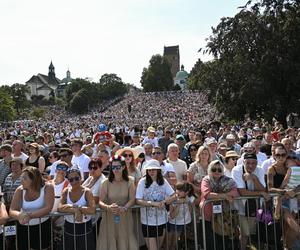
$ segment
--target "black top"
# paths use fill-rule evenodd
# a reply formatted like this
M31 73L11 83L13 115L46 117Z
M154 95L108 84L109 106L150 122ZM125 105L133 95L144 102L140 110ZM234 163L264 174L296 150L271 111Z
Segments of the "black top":
M273 168L276 174L273 176L273 182L274 188L280 188L281 185L285 177L285 175L283 174L277 173L277 172L274 166L273 167Z
M29 163L29 159L28 157L25 163L26 166L32 166L38 168L39 168L39 158L41 157L37 157L36 161L32 162L34 163L30 162Z

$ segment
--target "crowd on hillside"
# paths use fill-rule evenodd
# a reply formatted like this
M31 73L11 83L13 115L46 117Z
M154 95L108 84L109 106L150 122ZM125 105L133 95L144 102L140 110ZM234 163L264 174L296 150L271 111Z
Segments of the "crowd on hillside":
M300 231L299 221L300 165L300 129L291 127L286 129L278 122L271 124L262 121L231 125L213 122L209 106L199 106L199 99L205 100L205 96L197 97L194 92L187 93L185 98L176 92L165 94L140 94L138 102L128 98L100 114L95 111L85 116L72 116L54 107L44 120L15 122L0 131L0 182L2 199L0 209L0 225L6 225L9 218L15 219L17 236L1 237L0 248L13 249L48 249L52 243L55 249L151 249L177 249L183 234L198 238L199 244L207 249L246 249L249 244L263 244L280 249L299 249ZM268 239L255 238L264 227L258 229L259 222L276 229ZM196 210L197 232L193 231L193 206ZM55 211L67 214L50 219L46 216ZM131 210L134 205L142 206L137 210ZM206 230L201 231L203 220ZM252 196L261 198L253 202ZM151 105L151 100L160 105ZM5 229L0 226L2 236ZM131 113L127 108L131 104ZM136 105L143 102L145 106Z

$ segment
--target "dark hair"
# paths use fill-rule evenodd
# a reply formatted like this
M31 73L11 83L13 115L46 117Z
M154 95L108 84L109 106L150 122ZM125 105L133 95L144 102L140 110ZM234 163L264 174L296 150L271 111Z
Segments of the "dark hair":
M27 174L29 178L32 182L31 186L35 191L39 191L41 187L43 187L45 184L45 182L43 178L42 179L42 174L40 172L38 168L32 166L28 166L22 170L22 173L27 173Z
M89 167L96 166L100 168L102 167L102 162L100 158L95 158L91 159L91 160L88 165Z
M52 154L54 158L58 159L59 157L59 155L57 151L53 151L49 154ZM49 156L49 158L50 158L50 157Z
M193 194L194 196L194 193L193 186L189 183L178 182L176 185L176 190L183 191L183 192L187 192L187 194L190 198Z
M164 179L162 173L160 169L157 169L157 179L156 181L159 186L163 185L164 183ZM146 177L145 184L145 188L149 188L153 182L153 181L149 174L148 175L148 170L146 170Z
M71 144L76 144L80 145L81 148L83 145L83 141L80 139L73 139L71 142Z
M107 155L109 155L109 153L106 149L102 149L102 151L101 149L99 153L103 153Z
M109 174L108 178L109 182L113 182L113 181L115 177L111 167L113 162L116 161L121 163L122 167L124 167L123 171L122 172L122 179L126 181L129 181L129 176L125 161L123 162L124 161L112 160L114 161L110 162L110 167Z
M63 152L67 152L69 155L73 155L73 153L71 149L69 148L60 148L59 153L61 154Z

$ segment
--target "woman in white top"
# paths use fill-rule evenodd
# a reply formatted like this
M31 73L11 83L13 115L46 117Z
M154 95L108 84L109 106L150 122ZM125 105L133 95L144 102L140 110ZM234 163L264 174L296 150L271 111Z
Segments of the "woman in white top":
M175 192L167 181L163 178L162 173L161 167L159 161L155 160L150 160L145 167L146 171L146 177L142 178L139 182L137 188L136 194L136 198L137 204L143 206L141 209L141 213L142 231L146 241L147 246L149 250L155 250L159 249L162 245L164 236L164 228L166 227L167 219L167 212L165 206L166 203L170 203L175 199Z
M81 173L79 169L70 169L67 173L67 177L71 187L65 189L62 194L61 200L58 207L58 211L61 212L71 213L72 215L65 215L64 236L64 250L84 249L95 250L95 237L93 234L91 219L91 215L95 214L95 202L93 198L92 192L87 188L81 185Z
M103 173L102 175L102 162L100 158L95 158L90 161L88 166L89 172L89 177L84 181L83 186L88 188L91 190L96 206L96 208L99 208L99 196L101 188L102 182L106 179L104 175ZM97 223L97 228L94 226L93 228L95 235L99 232L100 218L100 213L99 211L92 217L92 221L93 225Z
M65 162L59 162L59 163L56 167L56 174L54 179L48 182L52 184L53 184L54 188L55 195L55 199L52 211L55 212L57 211L57 208L60 201L63 190L67 187L69 183L67 179L66 178L66 174L69 167L67 163Z
M33 249L44 249L50 247L51 235L51 220L47 217L42 217L49 214L53 206L54 200L54 191L53 184L45 183L38 168L32 167L27 167L22 170L21 181L22 185L17 188L12 201L10 209L10 216L18 221L17 228L17 241L18 249L22 250Z

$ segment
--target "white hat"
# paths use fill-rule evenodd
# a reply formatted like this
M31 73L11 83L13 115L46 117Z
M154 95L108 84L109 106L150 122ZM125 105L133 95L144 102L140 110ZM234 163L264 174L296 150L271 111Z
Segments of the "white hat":
M162 169L160 165L159 161L158 161L154 159L147 161L145 166L145 170L156 169L160 170Z
M124 147L124 148L117 150L116 155L121 156L122 156L122 154L126 151L128 151L132 152L134 159L137 159L139 155L138 153L135 149L135 148L128 147Z
M217 144L217 142L215 138L209 138L206 143L208 145L213 144Z
M140 146L135 146L137 147L134 147L135 152L136 151L138 156L142 153L146 154L145 153L145 151L144 147Z
M234 135L233 134L229 134L226 136L226 140L235 140L236 139Z

